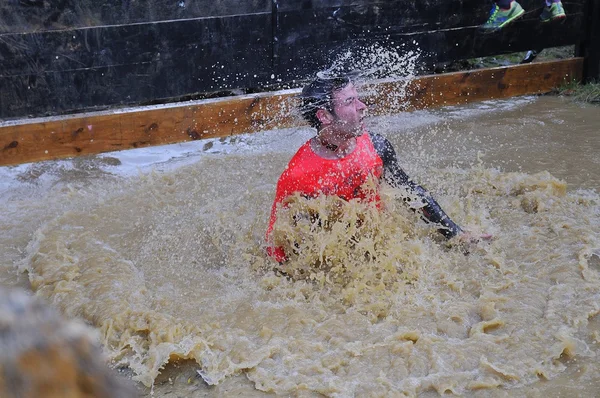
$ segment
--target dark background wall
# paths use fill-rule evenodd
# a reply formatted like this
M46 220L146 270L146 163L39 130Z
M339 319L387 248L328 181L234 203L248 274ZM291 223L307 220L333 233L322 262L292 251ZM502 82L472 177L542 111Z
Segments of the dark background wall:
M476 28L487 19L491 2L479 0L147 0L4 0L0 5L0 119L63 114L128 105L154 103L232 89L256 90L300 81L329 66L332 60L347 49L377 45L407 51L418 47L423 52L419 63L426 65L453 60L578 43L582 55L590 50L590 38L599 34L592 26L592 15L598 15L597 0L563 1L568 17L564 24L543 24L538 21L542 6L542 0L524 0L520 2L527 12L521 20L497 33L484 35Z

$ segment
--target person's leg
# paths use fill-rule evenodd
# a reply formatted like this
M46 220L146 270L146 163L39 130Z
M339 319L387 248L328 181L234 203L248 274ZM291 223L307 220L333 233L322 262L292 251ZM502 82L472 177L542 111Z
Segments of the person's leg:
M480 28L485 32L492 32L502 28L523 15L525 11L517 1L513 0L496 0L494 3L488 19Z
M498 0L494 2L497 4L500 9L502 9L506 10L510 9L511 5L510 3L514 0Z
M559 20L563 20L566 18L566 14L564 10L563 6L560 0L545 0L545 6L540 16L541 22L547 22Z

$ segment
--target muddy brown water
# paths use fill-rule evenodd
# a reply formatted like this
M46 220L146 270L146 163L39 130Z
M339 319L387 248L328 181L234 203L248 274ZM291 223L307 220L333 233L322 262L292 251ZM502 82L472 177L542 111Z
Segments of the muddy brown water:
M141 396L176 397L289 395L294 396L434 396L451 393L482 397L517 396L596 396L599 389L600 291L600 114L597 107L551 97L526 97L370 119L369 128L391 139L407 172L429 189L452 217L467 229L492 233L496 239L465 249L440 242L428 226L401 205L392 189L384 189L384 215L362 208L347 210L377 217L363 245L345 246L344 228L323 232L314 242L315 253L354 253L334 276L318 270L310 280L290 280L273 273L263 251L263 238L277 178L296 149L313 134L308 128L287 129L216 140L124 152L71 160L1 168L0 284L30 289L69 316L79 317L98 328L110 363L136 382ZM361 256L360 250L377 251L376 259Z

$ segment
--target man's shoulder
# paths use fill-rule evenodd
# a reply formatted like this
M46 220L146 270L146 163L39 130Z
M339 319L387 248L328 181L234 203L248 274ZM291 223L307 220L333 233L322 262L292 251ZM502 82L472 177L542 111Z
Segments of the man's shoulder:
M292 176L302 174L306 168L308 164L313 163L315 157L310 147L310 139L300 147L296 152L289 162L284 172L285 176Z
M389 141L383 136L382 135L377 133L370 132L367 134L374 146L375 145L380 145L385 144L385 145L389 144Z
M312 151L310 147L310 140L308 140L301 146L298 149L291 159L288 165L288 168L293 165L311 157Z
M388 164L396 159L396 154L394 149L392 145L388 139L383 136L379 134L373 133L369 133L369 137L372 143L374 149L381 159L383 160L384 164Z

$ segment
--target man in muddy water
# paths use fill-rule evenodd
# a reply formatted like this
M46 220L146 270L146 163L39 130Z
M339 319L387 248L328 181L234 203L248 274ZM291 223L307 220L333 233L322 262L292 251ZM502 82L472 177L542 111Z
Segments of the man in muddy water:
M412 181L399 165L394 148L388 140L380 135L367 132L364 122L367 107L359 98L356 88L349 77L329 77L319 76L304 88L301 95L301 111L303 116L317 131L316 135L300 147L289 163L278 182L267 233L268 251L269 255L280 263L287 260L286 254L281 247L274 247L271 235L279 206L286 198L297 192L306 197L315 197L323 194L337 196L347 200L356 198L369 200L363 187L369 178L374 177L377 182L382 178L393 187L403 187L421 202L418 209L426 221L436 224L440 233L446 237L468 242L477 240L451 220L438 204L424 188ZM489 239L490 235L483 235L478 238Z

